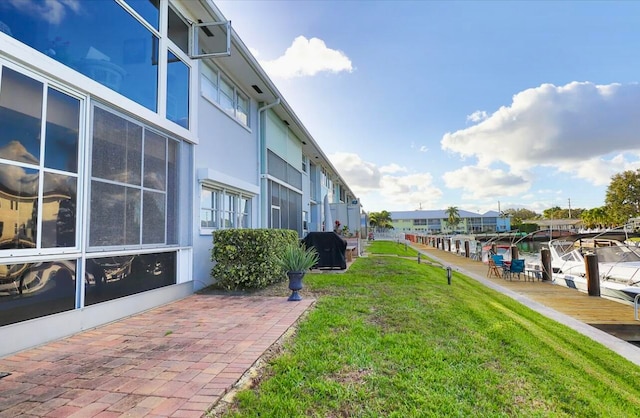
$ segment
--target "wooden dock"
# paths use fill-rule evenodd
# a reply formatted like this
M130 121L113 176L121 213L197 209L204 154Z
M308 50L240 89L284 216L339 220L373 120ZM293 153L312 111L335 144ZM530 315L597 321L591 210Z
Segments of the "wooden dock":
M409 244L428 257L432 256L447 265L455 266L469 272L547 307L627 341L640 341L640 321L636 321L633 306L622 302L618 302L600 297L594 297L577 290L543 281L527 279L522 274L520 279L507 280L503 278L487 277L488 266L482 262L422 244L411 243Z

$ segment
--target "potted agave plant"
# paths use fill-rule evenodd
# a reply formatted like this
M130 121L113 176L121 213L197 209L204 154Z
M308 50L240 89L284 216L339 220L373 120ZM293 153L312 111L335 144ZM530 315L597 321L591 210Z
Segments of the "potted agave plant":
M301 243L296 244L288 244L278 258L279 264L286 270L289 281L289 289L293 291L288 301L298 301L302 300L301 296L297 292L302 289L302 280L306 272L319 262L319 257L315 248L307 248Z

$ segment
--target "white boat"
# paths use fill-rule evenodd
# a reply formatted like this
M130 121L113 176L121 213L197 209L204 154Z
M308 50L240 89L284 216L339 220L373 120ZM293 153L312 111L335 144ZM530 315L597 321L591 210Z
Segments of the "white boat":
M551 257L552 275L554 283L577 289L584 292L588 292L586 273L585 254L595 254L598 262L598 271L600 279L600 290L601 296L633 303L636 295L640 293L640 247L627 245L621 240L610 238L575 236L551 240L548 245Z

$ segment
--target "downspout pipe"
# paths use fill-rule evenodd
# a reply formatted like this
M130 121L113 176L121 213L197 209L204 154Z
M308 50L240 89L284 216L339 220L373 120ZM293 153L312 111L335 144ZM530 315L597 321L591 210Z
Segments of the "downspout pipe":
M259 228L266 228L268 225L268 205L269 199L267 195L268 189L267 184L266 141L263 137L262 128L262 116L265 111L280 104L281 100L280 98L276 98L275 102L263 106L258 108L257 126L258 146L258 180L260 188L260 194L259 217L260 221Z

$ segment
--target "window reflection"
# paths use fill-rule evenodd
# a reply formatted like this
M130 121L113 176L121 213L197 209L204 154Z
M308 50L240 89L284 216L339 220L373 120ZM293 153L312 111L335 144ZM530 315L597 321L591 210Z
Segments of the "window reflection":
M85 304L89 305L174 284L176 283L176 256L174 252L165 253L133 255L88 259L86 264L87 278L85 288Z
M37 50L101 83L153 111L157 111L157 92L158 80L157 67L158 57L157 38L128 12L114 1L84 1L44 2L37 6L27 7L29 1L0 1L0 21L6 26L5 31L15 38ZM157 7L157 3L152 2L150 7L140 0L130 3L145 19L156 20L153 9Z
M127 3L143 18L153 27L157 30L159 30L159 0L126 0Z
M77 179L74 177L51 173L44 173L44 180L42 220L42 236L41 245L43 248L58 247L74 247L76 242L76 203L76 199Z
M39 222L42 229L41 248L62 247L76 247L76 193L77 183L78 137L80 114L80 101L50 87L47 96L43 95L43 84L3 66L0 84L0 157L9 161L0 164L0 249L25 249L37 247L38 242L37 235ZM47 110L47 121L44 132L45 170L40 168L40 146L41 114L44 106ZM66 171L71 175L49 173L48 168ZM39 196L40 182L42 182L43 196ZM42 218L38 217L40 205Z
M166 118L185 128L189 129L189 67L169 51L167 57L168 66L167 71L167 113Z
M78 148L80 101L49 87L47 99L47 118L45 148L45 167L71 172L77 173Z
M0 164L0 249L9 249L32 248L36 246L38 188L39 174L37 170L4 164Z
M0 85L0 158L21 162L38 165L40 153L40 137L43 95L43 84L8 68L2 67L2 79Z
M0 264L0 326L6 325L65 311L75 309L76 279L76 260L63 260L61 261L15 264Z

